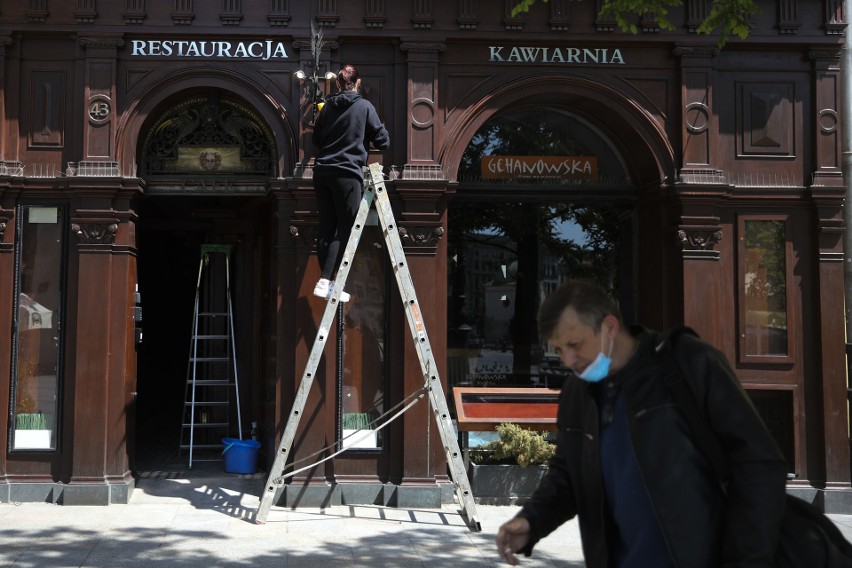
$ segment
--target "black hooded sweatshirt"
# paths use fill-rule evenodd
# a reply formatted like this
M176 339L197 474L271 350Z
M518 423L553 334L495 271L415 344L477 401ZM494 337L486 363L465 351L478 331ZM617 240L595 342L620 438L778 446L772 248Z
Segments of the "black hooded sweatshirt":
M356 91L350 90L330 95L316 119L312 139L318 151L315 161L315 169L321 173L337 170L344 175L353 175L362 180L368 154L367 146L371 141L378 150L384 150L390 147L389 134L379 119L374 106Z

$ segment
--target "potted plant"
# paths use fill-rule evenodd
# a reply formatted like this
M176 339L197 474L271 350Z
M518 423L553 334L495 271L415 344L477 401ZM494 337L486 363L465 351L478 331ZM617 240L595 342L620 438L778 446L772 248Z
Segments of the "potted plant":
M47 416L42 413L18 413L16 418L13 449L49 449L51 446L51 435L50 422Z
M367 449L374 449L378 447L377 431L372 428L372 417L370 413L362 413L343 413L342 418L342 440L343 448L350 449L354 448Z
M555 453L555 445L547 439L547 434L523 428L516 424L504 423L496 427L499 438L470 452L471 465L468 473L473 494L477 502L484 504L499 505L512 505L521 503L530 497L547 471L547 462Z

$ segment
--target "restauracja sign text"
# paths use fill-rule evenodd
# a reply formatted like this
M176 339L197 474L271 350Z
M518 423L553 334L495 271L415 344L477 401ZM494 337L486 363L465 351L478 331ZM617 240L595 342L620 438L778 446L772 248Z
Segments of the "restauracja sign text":
M262 41L219 41L171 40L131 40L131 56L229 58L269 60L274 59L288 59L284 43L267 39Z

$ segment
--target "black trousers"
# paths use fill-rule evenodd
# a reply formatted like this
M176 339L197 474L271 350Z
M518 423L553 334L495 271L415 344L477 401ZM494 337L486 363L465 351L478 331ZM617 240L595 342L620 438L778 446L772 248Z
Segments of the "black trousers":
M313 182L316 195L319 217L317 241L317 250L322 278L332 280L338 269L361 201L363 180L350 174L333 170L314 170Z

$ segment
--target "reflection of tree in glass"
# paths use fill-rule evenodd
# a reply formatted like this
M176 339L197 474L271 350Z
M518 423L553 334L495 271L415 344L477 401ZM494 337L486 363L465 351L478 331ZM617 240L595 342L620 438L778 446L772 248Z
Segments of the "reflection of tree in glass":
M505 265L516 264L514 316L510 327L514 357L514 373L516 382L528 375L534 351L539 344L536 328L536 316L540 300L539 271L541 256L547 253L558 259L556 283L568 278L590 278L610 289L616 289L615 248L619 231L618 218L610 208L561 204L545 205L510 203L463 205L450 209L451 258L463 253L460 249L471 243L504 251ZM477 306L459 306L462 311L454 316L463 320L454 323L473 325L483 333L484 297L477 293ZM561 227L565 221L574 223L582 229L585 238L580 243L567 237ZM500 268L494 265L491 269L496 276ZM470 322L470 314L476 314L476 318Z
M765 325L772 328L786 329L786 237L784 220L752 220L745 223L745 264L744 287L747 311L758 313L765 313Z
M569 155L576 156L591 155L582 143L566 135L565 124L540 120L543 115L550 119L560 115L529 110L505 115L490 121L473 136L463 156L459 169L458 180L479 180L481 173L481 159L483 155L552 156Z
M748 221L745 225L746 268L745 285L746 296L759 297L765 297L779 306L786 304L786 280L785 229L784 222L779 220L767 220L763 221Z
M536 327L536 316L542 293L540 268L550 255L558 259L556 283L570 277L592 278L610 289L615 287L615 248L619 232L618 217L610 207L545 202L534 199L528 201L499 201L492 198L488 201L456 205L449 211L450 255L457 264L450 267L454 297L450 315L450 327L456 331L472 325L483 337L486 328L484 294L477 292L471 300L464 298L466 263L472 263L474 259L464 259L465 251L471 245L504 251L505 255L494 255L507 267L514 265L514 303L510 329L513 351L514 383L519 384L529 383L531 365L536 362L539 345ZM481 156L494 155L533 156L594 156L598 158L599 180L606 174L627 179L617 155L599 133L576 117L550 109L526 108L502 114L489 121L473 136L461 160L458 175L459 182L481 182ZM578 225L585 235L580 243L563 233L566 222ZM560 185L567 180L509 180L505 183ZM496 276L500 266L488 267Z

